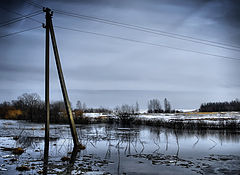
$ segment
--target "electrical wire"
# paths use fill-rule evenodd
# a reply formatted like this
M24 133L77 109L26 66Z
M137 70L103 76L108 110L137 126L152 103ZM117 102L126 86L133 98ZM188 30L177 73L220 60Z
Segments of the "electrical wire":
M214 47L240 52L240 46L233 45L220 42L212 41L204 39L202 39L190 36L173 33L168 32L164 31L136 25L119 22L102 18L95 17L91 16L83 15L65 11L56 9L53 9L56 13L64 15L93 21L117 26L126 28L140 31L168 37L176 39L183 40L195 43L202 44ZM23 0L29 4L39 8L42 8L43 6L34 2L31 2L27 0Z
M28 4L33 6L37 8L41 8L42 10L43 6L35 2L26 0L22 0Z
M163 31L135 25L131 24L123 23L115 21L90 16L73 13L68 12L60 10L54 9L56 13L67 16L84 19L85 20L89 20L93 21L107 24L121 27L131 29L140 31L153 34L164 36L176 39L183 40L195 43L207 45L224 49L227 49L240 52L240 46L236 46L228 44L218 42L207 40L196 38L190 36L182 35L177 34Z
M4 38L10 36L18 34L29 31L37 29L42 27L43 26L39 26L35 27L23 30L11 33L4 35L0 36L0 38Z
M122 40L132 42L148 45L160 47L163 47L171 49L178 50L186 52L190 52L199 54L204 55L216 57L224 59L233 60L235 60L240 61L240 59L238 58L231 57L219 55L210 53L197 51L188 49L184 49L176 47L169 46L164 44L157 44L149 42L141 41L133 39L126 38L117 36L110 35L99 33L87 31L80 30L78 29L74 29L65 27L57 26L53 26L60 29L62 29L72 31L84 33L100 36L111 38L119 39Z
M3 7L0 7L2 9L6 11L20 16L20 17L14 19L19 19L25 16L25 15L22 14L18 12L11 10L8 9ZM29 17L25 17L27 18L38 23L42 24L42 22L33 18ZM37 10L37 12L38 12L38 11ZM1 24L0 23L0 25L1 25Z
M27 15L25 15L21 17L11 20L0 25L0 27L2 27L15 23L25 19L31 17L41 14L43 12L38 12L40 11L32 13L31 13Z
M25 18L30 15L38 13L42 12L40 11L42 10L37 10L39 11L31 12L31 13L26 15L22 15L19 17L12 19L11 20L0 23L0 25L15 21L23 18L24 17ZM9 12L11 11L3 7L0 7L2 9ZM19 13L18 15L20 15Z
M193 42L207 45L236 51L240 51L240 47L223 43L207 40L191 37L185 35L181 35L167 32L153 29L134 25L130 24L122 23L114 21L101 18L93 17L85 15L75 14L77 13L72 13L60 10L54 9L57 13L68 16L80 18L108 24L132 29L146 32L165 36L174 38ZM57 28L67 30L84 33L90 34L107 37L112 38L119 39L131 42L133 42L150 45L159 47L163 47L171 49L180 50L182 51L195 53L205 55L221 58L233 60L240 60L239 58L230 57L204 52L181 48L169 46L164 44L157 44L149 42L142 41L116 36L99 33L80 30L78 29L74 29L58 26L54 26ZM40 5L35 3L25 0L23 0L29 4L39 8L40 8L44 7ZM158 33L158 32L162 32L163 33ZM229 48L229 47L233 47L234 48ZM205 42L209 42L209 43L205 43ZM217 45L214 44L219 44ZM224 45L222 46L219 45Z

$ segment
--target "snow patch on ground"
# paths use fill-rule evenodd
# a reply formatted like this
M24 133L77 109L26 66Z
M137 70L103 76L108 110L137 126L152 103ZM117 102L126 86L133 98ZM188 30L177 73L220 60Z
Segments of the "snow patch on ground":
M93 118L97 118L103 116L103 114L101 113L83 113L83 116L86 117Z
M222 112L220 113L188 113L164 114L142 114L138 116L139 118L147 120L153 120L151 119L158 120L168 121L173 120L205 120L203 121L211 120L215 121L220 120L236 120L240 121L240 113L238 112Z
M235 121L240 122L240 112L214 112L210 113L192 112L186 112L184 113L139 113L141 114L134 116L138 119L145 120L159 120L167 122L174 121L180 121L178 120L187 121L204 121L212 123L220 121L230 121L234 120ZM117 116L113 114L106 114L108 115L101 113L84 113L83 116L86 117L93 119L102 118L112 117L113 118L117 118Z

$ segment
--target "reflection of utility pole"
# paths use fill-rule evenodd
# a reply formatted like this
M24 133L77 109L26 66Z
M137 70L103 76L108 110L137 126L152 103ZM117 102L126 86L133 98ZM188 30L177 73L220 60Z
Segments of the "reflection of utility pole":
M168 151L168 139L167 130L165 130L166 143L166 151Z
M175 165L176 165L179 158L179 149L180 149L179 145L179 141L176 129L174 129L174 132L176 137L177 149L176 158Z
M74 147L79 147L79 142L76 130L75 123L73 118L72 111L68 96L66 87L62 70L61 65L60 59L58 51L52 22L52 18L53 12L48 8L44 8L43 10L46 14L46 23L43 28L46 28L46 41L45 60L46 60L45 67L45 107L46 111L45 132L45 137L44 158L44 164L48 162L49 142L49 122L50 114L49 109L50 111L49 102L49 31L50 33L52 42L52 46L54 51L55 59L59 77L60 82L63 96L67 113L69 119L72 136L73 137Z
M118 164L117 171L118 175L120 175L120 160L121 162L120 153L120 148L119 143L117 149L118 149L117 153L118 151Z

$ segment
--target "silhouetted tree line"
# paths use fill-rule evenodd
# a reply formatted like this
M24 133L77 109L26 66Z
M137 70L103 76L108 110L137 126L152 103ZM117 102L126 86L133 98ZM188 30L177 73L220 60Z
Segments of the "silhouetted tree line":
M112 113L112 110L104 108L105 107L93 108L88 108L86 104L86 103L83 102L83 104L79 99L76 104L76 108L75 110L84 112L85 113L103 113L107 114Z
M236 111L240 111L240 102L237 98L236 100L234 100L230 102L213 102L205 103L201 104L199 111L202 112L219 112Z
M15 100L13 100L10 102L6 102L0 103L0 118L7 119L12 119L27 120L33 122L45 122L45 104L37 93L24 93ZM205 103L201 104L199 111L202 112L219 112L236 111L240 111L240 101L237 99L230 102L215 102ZM50 104L50 123L63 123L68 122L68 119L66 111L64 101L57 101ZM76 107L73 111L73 115L77 123L81 122L81 118L83 115L83 113L100 113L109 114L113 112L112 110L101 107L99 108L87 108L87 104L77 101ZM129 105L125 104L121 106L117 106L114 110L114 113L118 116L120 120L124 121L128 121L134 116L139 115L139 105L137 101L135 105ZM164 109L162 109L159 99L153 99L148 102L148 113L171 113L179 111L172 110L170 102L165 98L163 102L164 102Z
M135 115L139 114L139 105L137 101L135 105L133 105L123 104L123 105L115 107L114 112L119 118L120 120L124 122L127 122L132 119L130 118Z
M33 122L44 122L45 120L45 105L44 101L41 100L40 96L36 93L24 93L15 100L13 100L10 102L4 102L0 104L0 117L6 119L10 119L27 120ZM65 120L63 116L63 115L60 114L65 112L65 107L63 102L58 101L51 104L50 105L50 121L54 123L57 123L62 121Z
M45 111L44 102L39 98L41 97L37 94L35 93L27 94L29 93L25 93L23 94L16 99L18 100L13 100L10 102L4 102L1 104L0 105L0 116L1 118L10 119L17 119L28 120L34 122L43 122L45 114L44 109Z
M164 100L164 109L162 109L161 105L160 100L156 99L153 99L148 102L148 113L174 113L179 111L173 110L171 109L171 105L169 101L168 101L166 97Z
M33 122L45 122L45 104L37 93L24 93L15 100L13 100L10 102L6 102L0 103L0 118L4 119L8 119L25 120ZM57 101L50 104L50 122L53 123L64 123L68 122L68 119L66 111L64 102L62 101ZM108 109L102 108L104 107L96 108L87 108L86 104L81 105L81 101L77 101L77 108L73 110L73 114L75 121L79 121L80 122L79 118L82 117L84 112L87 113L111 113L112 111Z
M88 113L101 113L110 114L112 111L108 109L101 107L99 108L88 108L83 111L83 112Z
M15 100L13 100L10 102L4 102L0 104L0 118L11 119L27 120L33 122L45 122L45 104L37 93L24 93ZM61 123L68 122L68 119L66 111L64 101L57 101L50 104L50 123ZM77 101L76 107L73 111L73 115L76 121L80 121L80 120L84 113L100 113L109 114L113 112L112 110L101 107L99 108L87 108L87 105L85 103L81 103L81 101ZM131 117L139 114L139 105L137 101L135 105L129 105L125 104L121 106L117 106L114 110L114 113L118 116L120 120L129 120ZM164 102L164 111L161 107L160 101L157 99L153 99L149 101L148 106L148 112L151 113L176 112L173 110L171 110L171 106L169 101L165 97Z

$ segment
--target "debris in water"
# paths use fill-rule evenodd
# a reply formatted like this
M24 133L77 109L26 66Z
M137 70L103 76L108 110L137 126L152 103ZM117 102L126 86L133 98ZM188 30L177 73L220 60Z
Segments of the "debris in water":
M21 155L24 151L22 148L18 147L16 148L11 148L5 147L1 149L4 151L12 151L13 154Z
M2 156L2 158L11 158L15 156L13 155L6 155Z
M22 148L18 147L19 148L14 148L12 151L13 154L21 155L24 151Z
M0 171L7 171L7 169L5 168L1 168L0 166Z
M30 168L24 165L23 165L19 167L16 167L16 170L21 171L29 171L30 169Z
M13 140L18 140L19 138L19 136L15 136L14 135Z
M4 151L12 151L13 149L14 148L9 148L5 147L1 149Z
M86 148L87 147L81 144L79 146L80 151L81 150L85 150Z
M19 159L13 158L9 160L12 162L14 162L18 160Z
M70 159L70 158L65 156L60 159L63 161L63 162L71 160Z

